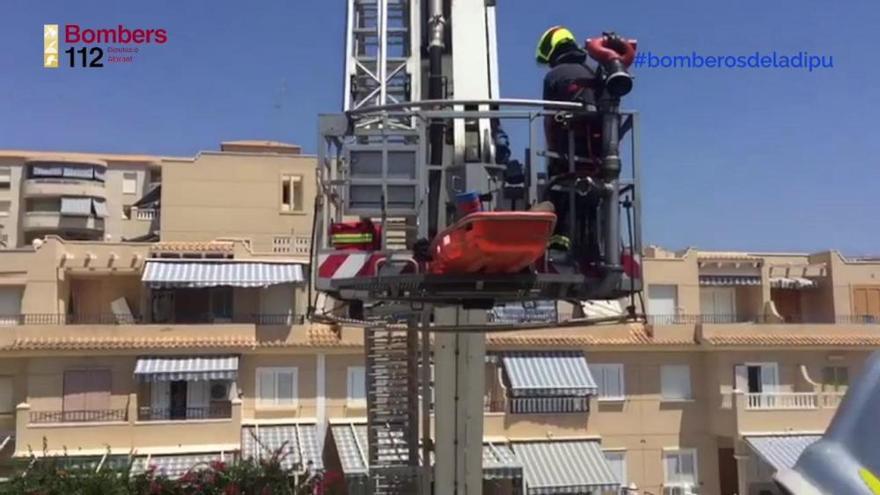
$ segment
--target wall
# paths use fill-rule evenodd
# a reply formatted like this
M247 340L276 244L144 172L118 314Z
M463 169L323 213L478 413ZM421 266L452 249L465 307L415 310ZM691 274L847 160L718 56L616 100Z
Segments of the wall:
M690 251L681 258L650 258L646 257L643 259L645 284L646 288L652 284L678 285L678 304L681 314L698 314L700 302L698 276L699 272L696 253Z
M364 354L328 355L326 359L326 413L328 419L351 418L366 418L366 409L359 407L350 407L347 400L348 388L348 366L365 366Z
M273 236L310 235L312 206L315 198L315 170L316 162L314 157L295 155L203 152L193 160L166 160L162 166L163 181L161 219L161 236L164 241L208 241L220 238L243 238L252 239L254 251L272 251ZM286 174L303 175L304 196L304 212L281 212L281 177Z

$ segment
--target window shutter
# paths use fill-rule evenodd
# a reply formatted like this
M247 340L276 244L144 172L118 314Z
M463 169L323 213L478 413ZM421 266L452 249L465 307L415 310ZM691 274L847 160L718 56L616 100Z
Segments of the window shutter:
M257 399L258 403L265 404L270 404L275 402L275 386L274 373L269 369L257 369L257 391L258 395Z
M277 401L279 404L290 405L295 403L296 397L296 372L292 370L284 370L277 373Z
M743 365L735 365L735 373L734 386L736 390L744 393L748 392L748 371L747 366Z
M360 366L348 367L348 398L349 402L360 402L366 400L365 368Z
M206 380L199 380L197 381L191 381L187 382L187 409L205 409L209 406L210 382ZM207 411L196 411L194 413L197 417L207 413Z
M170 382L154 382L150 384L150 406L153 410L153 415L165 416L168 412L168 408L171 407L171 391Z

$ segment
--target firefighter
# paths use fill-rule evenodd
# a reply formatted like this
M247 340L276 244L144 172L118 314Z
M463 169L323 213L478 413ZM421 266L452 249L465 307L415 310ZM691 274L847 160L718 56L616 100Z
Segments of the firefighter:
M549 153L548 167L549 189L547 196L549 202L540 203L535 209L555 212L557 216L556 228L548 246L553 259L564 260L574 247L570 238L569 216L571 180L565 187L560 179L570 176L568 156L569 152L568 131L565 125L571 125L575 133L575 147L576 175L586 176L594 173L598 164L596 158L601 144L600 125L586 121L562 123L549 114L544 120L544 126L547 149ZM539 40L536 52L537 62L550 67L544 79L543 100L580 102L589 110L595 110L595 92L598 85L595 71L586 64L587 53L580 48L572 32L561 26L554 26L546 31ZM579 193L576 199L576 217L584 222L574 230L581 237L589 226L590 199Z

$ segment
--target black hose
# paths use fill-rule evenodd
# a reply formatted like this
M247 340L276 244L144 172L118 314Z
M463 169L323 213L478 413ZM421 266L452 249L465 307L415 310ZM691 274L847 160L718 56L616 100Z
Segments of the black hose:
M306 311L306 316L309 320L313 316L316 308L317 298L317 294L314 301L312 298L312 287L317 276L316 267L315 251L316 239L316 231L320 198L320 194L315 196L313 211L313 215L311 231L311 239L309 251L309 262L310 278L307 290L307 297L308 305Z

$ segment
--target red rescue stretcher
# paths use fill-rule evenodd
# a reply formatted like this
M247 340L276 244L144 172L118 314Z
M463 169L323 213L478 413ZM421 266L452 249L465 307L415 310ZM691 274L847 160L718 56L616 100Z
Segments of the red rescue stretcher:
M432 242L430 248L433 259L429 266L429 272L433 274L459 274L482 273L491 274L518 273L533 263L543 255L556 222L556 214L547 212L477 212L469 214L437 235Z

